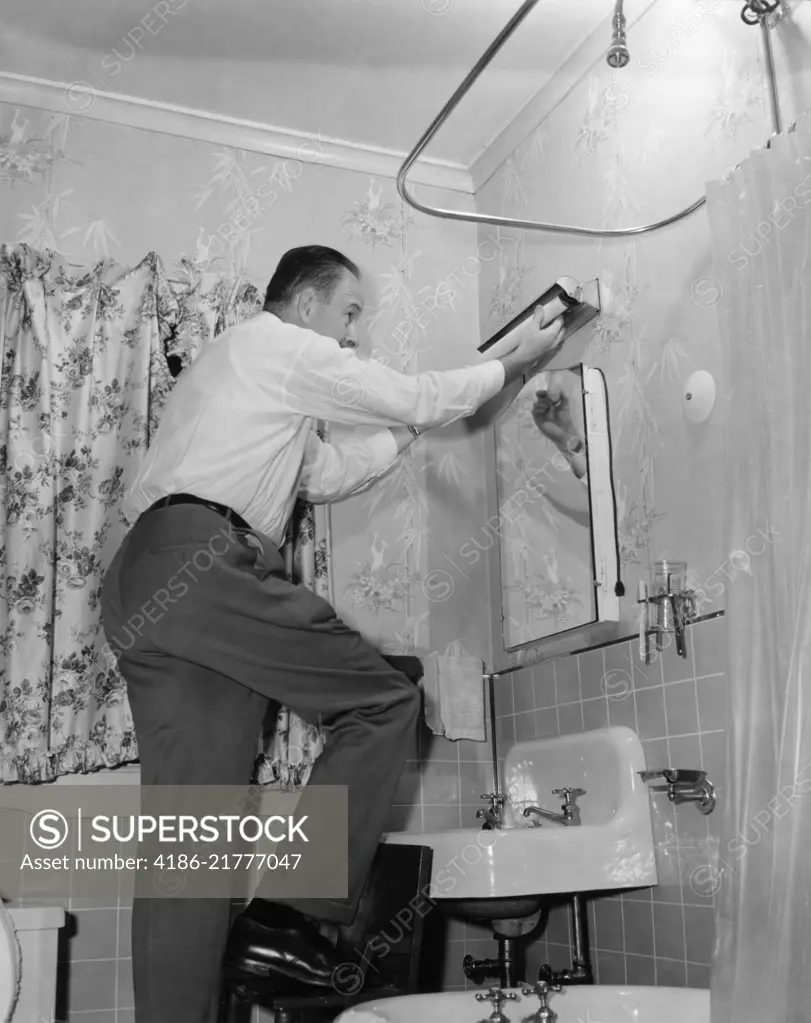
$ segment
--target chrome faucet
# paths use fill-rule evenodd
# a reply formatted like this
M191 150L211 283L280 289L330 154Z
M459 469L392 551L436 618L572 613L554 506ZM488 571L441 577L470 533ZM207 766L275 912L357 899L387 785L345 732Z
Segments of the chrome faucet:
M534 1015L527 1017L524 1023L556 1023L558 1016L548 1005L548 1001L550 992L560 992L562 989L561 985L552 984L540 980L534 987L524 987L521 992L526 996L536 994L539 998L541 1003L540 1007Z
M527 807L522 811L525 817L535 816L568 826L580 826L581 822L580 808L576 805L576 799L585 794L585 789L565 787L553 790L553 794L564 796L564 802L560 812L556 812L532 805Z
M503 817L505 797L498 792L482 794L481 798L490 800L490 808L477 810L476 818L485 820L484 829L500 830L503 824Z
M513 992L507 992L503 991L499 988L490 988L487 993L476 993L475 997L478 1002L489 1001L493 1004L493 1013L484 1021L480 1023L511 1023L508 1019L500 1010L504 1001L511 1000L518 1000L518 996Z

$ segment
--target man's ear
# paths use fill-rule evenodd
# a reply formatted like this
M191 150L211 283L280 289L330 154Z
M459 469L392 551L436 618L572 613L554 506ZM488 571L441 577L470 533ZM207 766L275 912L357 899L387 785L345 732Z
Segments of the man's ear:
M309 322L315 309L316 301L316 296L313 288L305 288L299 294L297 301L297 310L300 320L305 323Z

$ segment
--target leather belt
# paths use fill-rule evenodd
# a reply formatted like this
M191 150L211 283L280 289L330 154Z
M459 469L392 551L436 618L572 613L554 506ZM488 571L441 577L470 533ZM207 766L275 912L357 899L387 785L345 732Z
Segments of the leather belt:
M217 513L233 524L238 529L251 530L249 524L229 507L218 503L202 499L190 494L172 494L158 500L142 514L147 514L156 509L172 505L193 504L205 507Z

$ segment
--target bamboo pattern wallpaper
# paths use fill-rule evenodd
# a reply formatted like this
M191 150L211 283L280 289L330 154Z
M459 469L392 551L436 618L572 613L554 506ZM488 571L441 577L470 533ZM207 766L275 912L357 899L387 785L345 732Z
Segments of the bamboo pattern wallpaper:
M686 424L681 407L683 384L695 369L720 373L716 309L700 283L721 276L711 267L709 233L703 210L668 229L638 237L596 239L480 227L427 218L404 207L391 179L330 168L319 161L324 142L310 144L299 160L279 159L82 118L9 105L0 108L0 238L59 250L80 264L107 257L131 266L152 250L180 277L210 270L263 289L282 251L311 241L336 246L362 266L370 286L362 353L406 371L450 368L475 360L477 347L561 275L600 280L604 313L591 330L585 359L607 376L625 596L622 617L632 629L637 580L647 575L651 559L686 559L692 584L701 591L736 539L724 538L718 501L723 457L722 414L700 428ZM523 141L475 196L477 209L580 225L629 226L666 217L702 196L706 180L719 177L752 149L762 145L770 132L758 33L744 26L730 5L709 4L701 17L686 2L653 7L634 28L632 64L615 72L600 59ZM332 507L333 597L340 614L388 652L452 652L491 656L490 603L497 592L496 542L486 526L485 506L495 482L484 478L484 434L461 422L418 441L387 480L366 495ZM417 193L438 205L462 206L468 199L421 186ZM679 47L673 43L672 24L692 16L695 28ZM724 595L701 601L704 613L722 608Z
M71 263L86 265L103 258L133 266L149 251L158 252L172 279L191 282L207 271L232 282L235 295L247 281L263 291L280 255L289 247L314 242L335 246L356 261L365 273L368 296L360 354L406 372L457 366L475 360L479 339L475 280L452 286L448 279L477 246L474 226L445 227L405 210L392 181L319 165L318 146L308 147L299 160L280 159L29 108L0 106L0 187L3 191L0 237L63 253ZM481 506L482 470L481 441L474 436L453 437L437 432L410 447L393 473L367 494L332 507L331 581L335 606L343 617L386 652L425 652L449 647L487 657L486 608L458 612L464 627L445 636L449 606L466 598L460 588L450 602L435 599L427 582L429 550L442 532L453 536L461 524L455 503L464 503L471 530L476 527ZM184 364L189 359L183 345L196 334L193 322L179 328L172 350ZM430 190L432 201L451 202L440 190ZM453 491L451 505L441 494Z
M720 378L720 344L714 304L696 284L712 274L710 231L703 208L674 226L641 236L594 238L525 231L504 232L510 241L483 270L479 300L483 336L490 336L562 275L600 282L603 312L591 327L583 361L605 373L608 391L621 562L626 596L620 600L625 634L635 631L637 580L648 579L652 561L668 557L688 562L689 583L699 591L700 614L723 609L723 593L710 600L708 580L742 539L724 537L720 513L723 458L723 382ZM628 35L633 59L624 70L612 70L602 56L506 160L476 195L480 212L609 230L656 222L683 209L704 194L706 180L719 179L751 150L764 144L770 131L759 31L744 26L734 5L711 3L698 16L692 3L653 6ZM718 413L702 426L690 426L680 407L684 383L699 368L713 373L718 387ZM679 47L673 47L674 29L693 17L692 30ZM536 567L551 588L554 572L536 558ZM514 655L514 663L534 660L531 650Z

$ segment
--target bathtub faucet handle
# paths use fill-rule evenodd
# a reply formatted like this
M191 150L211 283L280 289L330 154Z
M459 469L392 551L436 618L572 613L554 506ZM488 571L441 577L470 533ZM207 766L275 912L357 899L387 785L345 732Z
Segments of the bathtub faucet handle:
M561 992L563 987L559 984L551 984L545 981L539 981L532 987L524 987L521 992L526 996L534 994L538 996L541 1003L537 1013L525 1019L524 1023L556 1023L558 1016L549 1006L548 1001L550 992Z
M514 992L504 991L499 988L490 988L487 993L476 993L475 997L478 1002L491 1001L494 1010L486 1023L508 1023L507 1019L500 1011L501 1005L508 1000L517 1000L518 996Z
M505 1000L517 1000L518 996L514 992L504 991L499 988L491 988L485 993L476 993L475 997L477 1001L489 1001L493 1004L494 1008L498 1010Z

